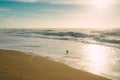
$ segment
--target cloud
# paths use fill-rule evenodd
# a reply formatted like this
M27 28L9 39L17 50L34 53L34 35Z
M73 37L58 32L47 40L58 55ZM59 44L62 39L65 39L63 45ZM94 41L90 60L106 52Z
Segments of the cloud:
M39 1L45 1L43 0L3 0L6 1L11 1L15 2L13 1L18 2L26 2L31 3Z
M54 4L85 4L89 2L88 0L4 0L6 1L10 1L23 2L33 3L36 2L42 2Z
M86 4L90 1L84 0L51 0L50 3L61 4L79 4L77 5L82 4Z
M4 8L0 8L0 11L11 11L11 9Z
M22 2L31 2L29 3L34 2L39 1L37 0L12 0L10 1Z
M6 1L10 1L21 2L32 3L39 2L37 3L41 2L55 4L63 4L76 5L91 5L91 2L94 2L96 0L3 0ZM109 1L113 3L111 4L118 4L119 3L120 5L120 1L118 0L111 0ZM100 0L98 0L98 1L99 1ZM104 4L104 1L103 2Z

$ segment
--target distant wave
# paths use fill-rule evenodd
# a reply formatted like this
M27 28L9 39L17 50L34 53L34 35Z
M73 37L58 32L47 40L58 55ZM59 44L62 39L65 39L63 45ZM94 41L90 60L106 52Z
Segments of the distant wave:
M120 31L108 32L103 32L91 31L91 33L87 33L72 31L65 31L49 30L40 30L24 29L3 29L5 30L0 30L0 34L5 34L14 36L29 37L44 38L49 39L53 39L66 40L70 40L82 42L87 43L91 43L102 42L106 43L115 44L119 45L120 43ZM114 35L115 37L113 40Z

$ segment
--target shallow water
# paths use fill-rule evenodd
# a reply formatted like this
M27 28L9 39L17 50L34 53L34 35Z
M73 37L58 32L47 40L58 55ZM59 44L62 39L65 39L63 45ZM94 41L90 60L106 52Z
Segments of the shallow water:
M76 34L76 32L69 33L68 31L56 31L32 30L12 30L8 29L6 30L0 30L0 48L3 49L17 50L20 51L29 52L33 54L31 55L38 55L43 56L49 58L53 60L59 61L67 64L78 69L80 69L97 74L108 77L112 78L114 80L120 80L120 54L119 41L120 39L118 35L114 36L110 36L105 35L108 33L104 33L104 38L101 34L100 36L101 32L99 34L94 32L94 36L93 33L87 33L87 35L83 32L79 34L78 31ZM66 55L66 50L70 50L69 51L68 55ZM47 34L50 33L52 34ZM65 35L67 36L62 36Z

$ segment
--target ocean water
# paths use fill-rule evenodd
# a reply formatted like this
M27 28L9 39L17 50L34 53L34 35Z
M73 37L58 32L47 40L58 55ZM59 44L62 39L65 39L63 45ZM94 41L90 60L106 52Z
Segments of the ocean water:
M97 30L99 29L0 29L0 49L4 49L15 50L26 52L26 54L31 54L31 56L35 56L37 55L41 56L57 61L64 63L75 68L90 72L96 74L104 76L110 78L114 80L120 80L120 29L99 30ZM67 55L66 50L68 50L69 51Z

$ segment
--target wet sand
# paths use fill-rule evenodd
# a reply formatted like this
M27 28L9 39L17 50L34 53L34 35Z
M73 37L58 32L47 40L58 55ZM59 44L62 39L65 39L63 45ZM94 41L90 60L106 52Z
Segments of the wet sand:
M45 58L37 56L28 55L21 52L8 50L0 50L0 80L112 80L110 79L96 75L83 71L72 68L62 63L57 62L49 60Z

